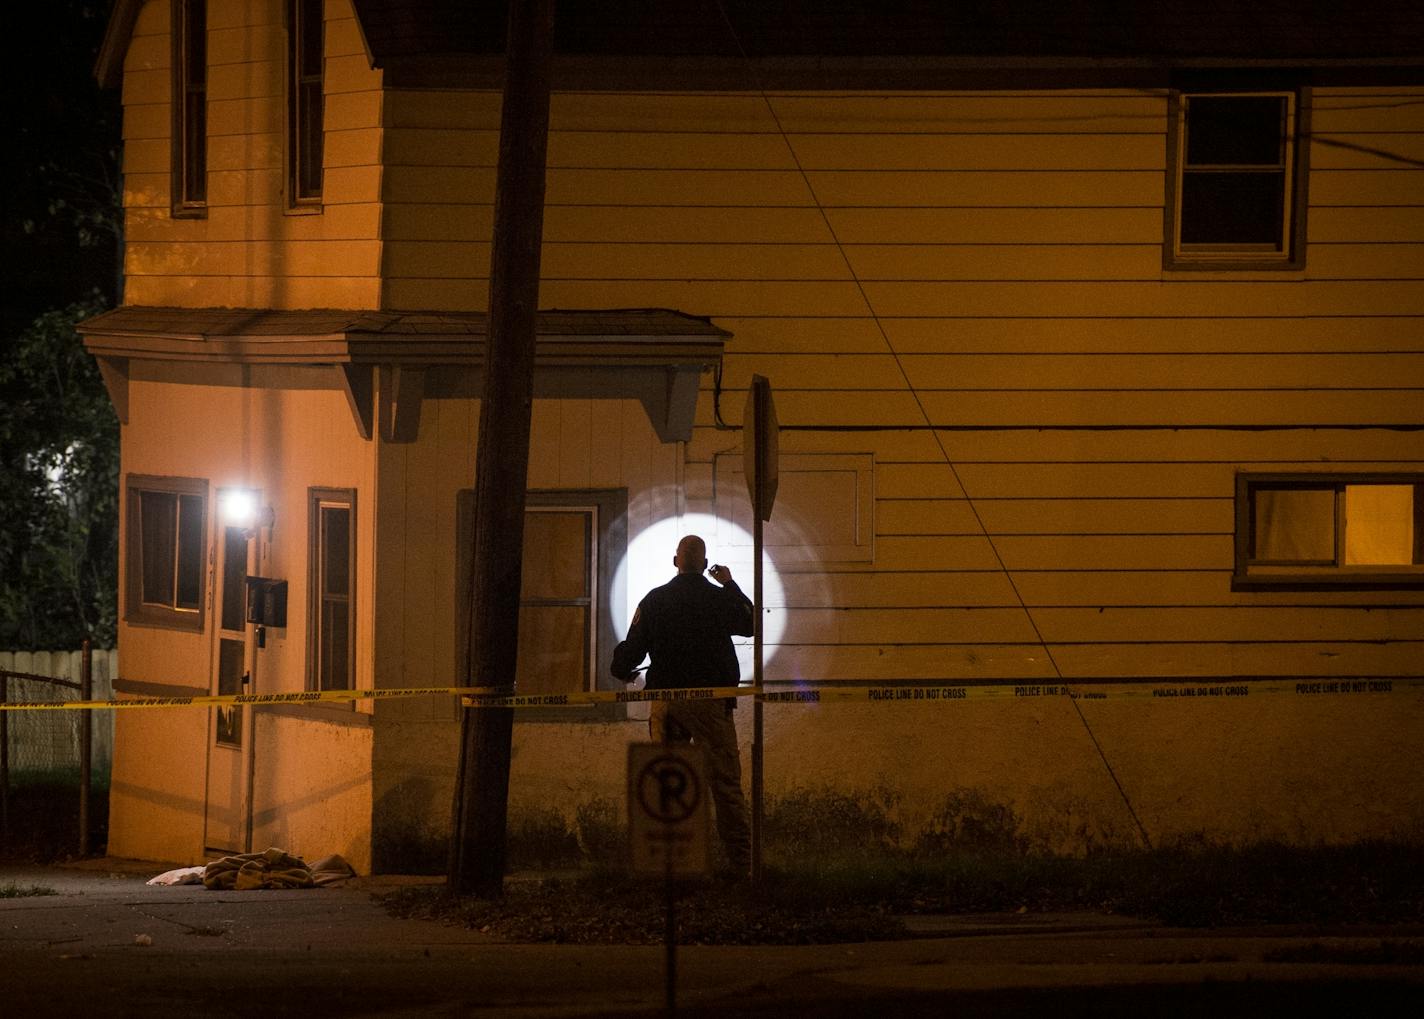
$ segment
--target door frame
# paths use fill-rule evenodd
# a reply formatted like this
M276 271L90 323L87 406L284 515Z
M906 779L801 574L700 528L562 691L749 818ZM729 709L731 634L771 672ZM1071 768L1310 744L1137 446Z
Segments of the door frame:
M212 603L210 617L213 621L208 679L209 690L214 694L255 691L256 653L253 628L246 620L246 578L259 575L262 550L262 528L257 522L245 529L223 520L223 494L239 491L250 492L260 507L263 493L241 486L223 486L215 492L211 570ZM254 713L250 704L227 708L211 706L205 730L204 851L251 853L253 831ZM228 835L217 837L214 831L213 782L225 779L230 783L236 780L236 795L230 809L233 816ZM242 542L243 583L231 592L227 588L229 535L240 535ZM224 689L224 646L241 641L240 675L235 689ZM238 743L219 742L219 723L226 717L237 722ZM228 596L235 597L238 628L224 627Z

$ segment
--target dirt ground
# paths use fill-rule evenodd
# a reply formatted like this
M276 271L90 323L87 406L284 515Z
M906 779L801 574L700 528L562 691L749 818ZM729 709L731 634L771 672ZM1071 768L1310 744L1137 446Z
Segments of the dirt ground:
M97 860L76 868L0 866L0 889L50 888L59 894L0 898L0 999L7 1015L397 1016L438 1015L582 1016L664 1014L667 954L662 946L513 944L476 930L390 915L372 896L401 885L400 879L359 879L344 887L301 891L209 892L200 887L152 888L143 879L160 865ZM988 915L916 919L916 937L873 943L802 946L683 946L676 954L678 1014L689 1016L910 1016L1036 1014L1075 1016L1418 1015L1424 1008L1424 928L1272 928L1188 931L1091 914L1044 916Z

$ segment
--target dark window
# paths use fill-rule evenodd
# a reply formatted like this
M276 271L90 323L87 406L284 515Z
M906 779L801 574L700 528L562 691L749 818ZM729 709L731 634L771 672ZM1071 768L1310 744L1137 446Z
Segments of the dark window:
M310 664L310 688L321 690L354 689L354 564L355 560L354 491L313 489L310 495Z
M206 134L207 66L206 41L206 0L173 0L172 10L173 38L173 195L172 206L174 215L201 215L206 208L207 194Z
M244 693L243 678L245 674L245 641L223 638L219 642L218 694L224 696ZM233 746L240 746L242 741L242 708L238 705L217 708L215 722L215 738L217 743Z
M1277 265L1291 260L1300 243L1298 220L1304 197L1297 193L1297 179L1304 180L1297 165L1297 102L1294 93L1248 94L1185 94L1177 97L1174 120L1175 135L1171 243L1171 261Z
M206 556L206 482L198 479L129 476L127 489L128 539L127 544L125 618L132 623L163 625L199 630L203 629L203 599Z
M247 573L248 539L246 532L240 527L226 526L223 535L223 558L220 618L220 628L228 631L245 632L245 584Z
M618 569L627 552L626 491L598 489L594 490L535 490L526 495L517 664L514 682L517 693L565 693L596 689L623 689L609 674L612 651L619 637L614 631L612 605L625 596ZM474 492L460 492L457 504L457 543L459 549L456 574L459 610L456 639L457 680L460 684L499 685L497 681L469 676L468 656L471 568L474 536ZM539 720L571 720L567 712L544 716L529 712L520 718ZM622 706L609 706L610 710L599 709L598 718L622 717ZM580 713L578 719L585 720L595 715Z
M1238 476L1235 582L1243 588L1286 585L1380 587L1424 586L1424 475L1285 475L1247 474Z
M528 507L525 516L519 627L517 685L522 693L560 693L595 688L593 641L597 608L597 560L598 510L597 506Z
M218 694L243 694L243 677L245 673L246 623L246 581L248 569L249 532L240 526L226 525L221 530L219 600L216 610L219 630L219 659ZM239 705L215 707L215 738L218 743L240 747L242 740L242 710ZM219 506L223 506L223 493L219 493Z
M294 207L319 203L322 195L323 131L323 0L288 0L288 171L289 204Z

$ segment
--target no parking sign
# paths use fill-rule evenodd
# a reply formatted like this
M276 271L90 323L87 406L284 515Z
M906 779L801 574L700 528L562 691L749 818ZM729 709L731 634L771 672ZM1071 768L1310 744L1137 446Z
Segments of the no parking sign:
M635 873L686 877L705 875L708 870L709 816L703 749L689 744L642 743L629 745L628 794L631 870Z

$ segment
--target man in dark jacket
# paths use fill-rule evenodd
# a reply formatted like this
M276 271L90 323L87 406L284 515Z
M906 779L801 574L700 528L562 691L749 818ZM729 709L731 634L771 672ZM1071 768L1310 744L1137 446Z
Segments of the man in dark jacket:
M699 536L688 535L679 543L674 561L678 573L670 582L649 592L638 606L627 636L614 650L611 674L627 683L645 656L651 655L646 684L647 689L737 686L740 670L731 636L752 636L755 618L752 604L735 583L726 566L707 568L705 544ZM651 739L656 742L692 742L705 748L711 773L709 777L719 834L732 867L744 875L750 864L750 830L748 808L741 786L741 766L733 715L734 700L652 702L649 717ZM705 570L718 584L712 584L702 575Z

